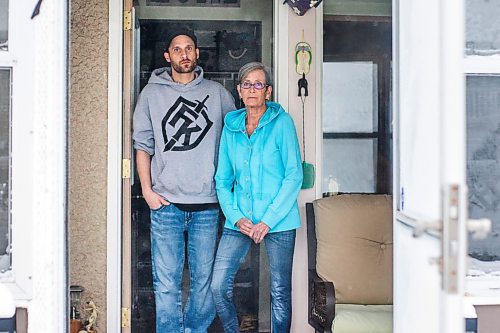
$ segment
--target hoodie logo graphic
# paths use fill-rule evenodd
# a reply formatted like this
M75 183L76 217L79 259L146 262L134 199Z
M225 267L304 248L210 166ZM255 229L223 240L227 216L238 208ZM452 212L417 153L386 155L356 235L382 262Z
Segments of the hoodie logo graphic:
M208 118L207 111L207 107L205 103L209 97L208 94L201 102L197 100L193 102L188 100L181 96L176 101L172 107L168 111L162 121L162 131L164 143L164 152L169 151L185 151L190 150L198 146L214 123Z

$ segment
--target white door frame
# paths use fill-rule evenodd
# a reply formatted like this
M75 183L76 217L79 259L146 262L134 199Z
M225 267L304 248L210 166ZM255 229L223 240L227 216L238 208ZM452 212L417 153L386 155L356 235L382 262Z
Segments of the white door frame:
M107 332L121 332L121 248L122 220L121 213L122 191L121 187L122 143L122 100L123 68L122 64L123 54L123 0L109 0L109 22L108 67L108 144L107 197L107 278L106 285L107 305Z

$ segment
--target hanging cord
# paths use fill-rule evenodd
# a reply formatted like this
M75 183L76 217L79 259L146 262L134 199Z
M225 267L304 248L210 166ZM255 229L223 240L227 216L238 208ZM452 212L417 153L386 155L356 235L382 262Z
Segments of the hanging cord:
M305 133L305 102L306 96L302 96L301 94L300 98L302 103L302 130L303 148L303 162L305 162L306 158L306 152Z
M298 80L298 96L300 97L302 104L302 127L303 149L303 162L305 162L306 158L306 154L305 133L305 102L306 98L308 95L308 83L305 77L305 73L302 73L302 78ZM302 93L302 90L304 90L304 93Z

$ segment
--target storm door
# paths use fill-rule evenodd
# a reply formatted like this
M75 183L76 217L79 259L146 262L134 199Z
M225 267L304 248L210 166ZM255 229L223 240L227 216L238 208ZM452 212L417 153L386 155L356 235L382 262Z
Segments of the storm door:
M394 27L395 40L394 73L395 164L394 191L396 198L394 218L394 332L465 332L463 305L466 253L466 195L465 148L466 144L465 125L465 93L462 69L463 39L463 1L421 1L399 0L394 3L397 15Z
M139 178L135 169L131 137L131 122L135 100L148 81L153 69L168 66L163 56L164 42L163 38L168 30L179 24L191 28L197 36L200 53L198 64L204 71L204 77L220 83L235 96L236 106L240 107L236 92L237 74L240 67L249 61L260 61L271 68L273 55L273 2L266 0L175 1L156 0L145 0L135 1L125 0L125 10L130 9L130 15L124 21L130 20L130 33L125 33L124 46L125 54L124 95L131 100L125 103L124 118L131 121L124 121L124 156L130 158L130 178L124 181L124 192L123 285L123 312L130 317L130 328L124 328L122 332L155 332L155 304L152 280L150 238L150 211L142 196ZM253 246L237 274L234 289L234 299L242 332L270 332L270 311L269 284L265 251L264 247ZM187 296L185 291L189 289L188 269L186 260L183 282L183 302ZM217 317L208 332L224 332ZM224 222L222 212L220 218L220 234Z

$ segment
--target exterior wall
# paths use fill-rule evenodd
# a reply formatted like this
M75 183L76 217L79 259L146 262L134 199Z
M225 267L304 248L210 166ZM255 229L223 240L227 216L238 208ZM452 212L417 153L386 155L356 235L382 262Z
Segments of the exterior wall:
M500 326L500 319L498 314L500 313L500 305L474 305L477 313L478 325L478 333L485 333L494 332L498 331L498 327Z
M72 0L71 4L70 49L70 72L69 162L69 285L82 285L85 290L82 296L83 301L93 300L100 311L97 327L102 332L106 331L106 254L107 152L107 105L108 29L108 1L90 0Z

